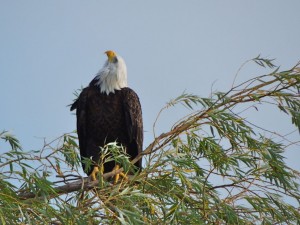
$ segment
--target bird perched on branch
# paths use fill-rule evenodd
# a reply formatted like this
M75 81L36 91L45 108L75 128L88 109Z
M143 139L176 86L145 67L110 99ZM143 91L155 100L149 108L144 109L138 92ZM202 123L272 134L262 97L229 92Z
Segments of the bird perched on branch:
M71 111L76 109L77 123L77 129L79 141L80 153L82 160L82 165L85 172L90 176L92 180L96 180L96 175L99 170L98 164L101 156L100 148L106 144L112 142L116 142L124 147L131 160L135 158L142 150L143 140L143 127L141 106L137 94L127 86L127 72L126 65L123 59L113 51L105 51L108 58L103 67L96 75L90 83L88 87L84 88L78 98L71 106ZM104 168L101 168L104 173L119 169L119 167L114 161L104 162ZM83 158L91 158L94 163L91 168L87 168ZM142 161L140 160L134 165L140 170L142 166Z

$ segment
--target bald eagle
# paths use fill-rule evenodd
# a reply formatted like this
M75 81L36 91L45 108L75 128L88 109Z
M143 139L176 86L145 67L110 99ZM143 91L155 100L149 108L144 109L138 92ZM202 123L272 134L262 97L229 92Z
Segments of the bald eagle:
M143 131L142 112L140 102L137 94L127 86L127 72L126 65L123 59L113 51L105 51L108 58L103 67L96 75L90 83L88 87L84 88L75 102L71 106L71 111L76 109L77 123L77 130L79 141L80 155L81 155L83 170L90 176L92 180L96 180L96 174L99 170L98 165L101 153L100 148L106 144L112 142L116 142L124 147L131 160L135 158L142 150L143 140ZM104 162L104 173L118 168L114 161ZM91 158L94 163L91 168L87 168L84 162L83 158ZM139 160L135 165L137 169L141 169L143 160Z

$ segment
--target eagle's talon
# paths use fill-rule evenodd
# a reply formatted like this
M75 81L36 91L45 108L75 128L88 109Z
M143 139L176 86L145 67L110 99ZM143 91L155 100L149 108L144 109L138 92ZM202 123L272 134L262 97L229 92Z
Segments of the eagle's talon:
M98 166L94 166L92 173L90 175L91 180L93 181L97 180L97 176L96 178L98 171L99 173L99 169Z
M118 172L114 177L114 184L116 184L118 182L120 175ZM116 165L113 170L115 171L119 170L120 166L119 168L119 165Z
M120 177L120 176L124 178L125 180L129 180L128 179L127 175L122 172L118 173L114 176L114 184L115 184L119 181ZM120 169L119 165L117 165L114 167L114 171L116 171Z

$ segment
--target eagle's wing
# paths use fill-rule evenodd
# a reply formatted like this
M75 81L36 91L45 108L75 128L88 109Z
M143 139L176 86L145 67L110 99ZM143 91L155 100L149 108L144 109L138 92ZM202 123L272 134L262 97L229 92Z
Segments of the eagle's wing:
M130 145L128 147L127 152L132 158L133 160L141 151L142 153L143 143L143 127L142 114L141 105L139 99L137 95L134 91L129 88L126 88L126 91L122 92L124 93L123 100L123 107L125 115L125 118L129 141ZM138 160L140 161L135 165L140 168L142 167L142 160Z
M87 115L86 109L88 94L88 88L84 88L86 89L83 89L77 100L73 103L70 109L71 111L75 109L76 109L77 121L77 130L79 142L80 152L81 158L86 157L87 157L87 148L86 150L87 142L86 144L87 138L87 129L86 131ZM83 169L85 169L84 167L84 163L83 165Z

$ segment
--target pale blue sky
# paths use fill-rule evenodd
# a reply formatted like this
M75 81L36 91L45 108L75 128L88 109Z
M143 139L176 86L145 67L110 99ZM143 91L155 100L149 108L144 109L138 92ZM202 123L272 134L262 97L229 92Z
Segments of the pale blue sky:
M75 118L66 106L72 102L74 90L87 85L102 66L106 57L103 52L109 49L115 50L125 59L128 69L129 84L138 94L142 103L145 128L145 146L152 140L152 125L159 110L168 101L185 91L205 97L210 95L212 82L214 90L225 91L229 88L239 66L246 60L260 55L276 59L275 63L286 69L296 64L300 59L300 0L282 1L267 0L263 1L242 1L238 0L218 1L183 0L147 1L134 0L128 1L105 1L53 0L49 1L33 0L22 1L0 0L0 89L1 103L0 130L9 130L19 138L25 149L36 149L42 147L44 136L49 141L65 132L69 132L75 129ZM252 119L259 124L286 133L294 129L285 115L272 112L268 107ZM169 114L165 113L160 121L159 131L168 130L170 124L176 121L178 110L172 110ZM239 75L239 81L267 72L249 64ZM292 148L287 155L291 164L300 170L297 160L300 156L298 148ZM295 133L294 138L299 139L299 135Z

